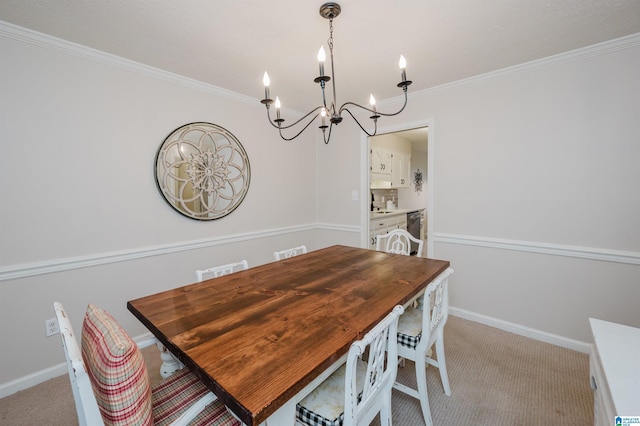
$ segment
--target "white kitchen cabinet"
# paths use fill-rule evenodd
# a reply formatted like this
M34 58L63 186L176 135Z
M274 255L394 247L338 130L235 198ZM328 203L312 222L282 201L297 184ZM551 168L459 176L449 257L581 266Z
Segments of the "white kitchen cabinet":
M371 141L370 152L370 157L371 171L370 176L371 188L392 188L409 187L411 179L410 174L411 146L410 142L390 136L380 135Z
M640 370L638 366L640 354L640 329L628 326L589 318L594 339L590 355L590 366L591 386L594 391L594 422L596 426L614 424L614 416L632 416L639 417L640 409Z
M392 155L392 177L391 179L392 185L390 186L399 188L408 187L410 186L410 163L411 155L403 153L397 152Z
M392 152L386 149L379 147L371 147L371 173L378 175L390 176L392 172Z
M375 250L376 246L377 238L380 235L384 235L395 229L407 229L407 222L406 213L402 213L394 214L392 213L387 216L376 218L371 218L370 221L369 234L370 238L369 243L369 248Z

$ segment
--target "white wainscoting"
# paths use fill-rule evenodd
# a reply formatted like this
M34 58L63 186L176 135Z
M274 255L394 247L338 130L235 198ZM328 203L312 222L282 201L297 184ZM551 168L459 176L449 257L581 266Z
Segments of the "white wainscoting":
M328 230L349 233L361 233L359 226L323 224L309 224L298 226L266 230L258 232L230 235L217 238L199 240L99 254L73 258L58 259L30 264L14 265L0 269L0 282L13 279L105 264L119 262L201 248L310 230ZM640 265L640 253L522 241L518 241L483 237L435 233L434 242L469 245L546 254ZM451 315L483 324L506 331L584 353L589 352L589 343L573 340L451 306L450 311ZM7 396L66 373L66 363L62 363L0 385L0 398ZM136 342L141 342L151 337L147 334L135 337Z

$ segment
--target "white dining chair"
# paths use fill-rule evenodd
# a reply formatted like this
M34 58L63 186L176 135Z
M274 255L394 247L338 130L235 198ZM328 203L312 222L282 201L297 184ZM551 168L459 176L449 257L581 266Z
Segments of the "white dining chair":
M407 359L413 360L415 364L417 390L396 382L394 388L419 400L426 426L433 426L429 404L426 377L426 364L438 367L443 388L446 395L450 397L451 391L446 366L443 333L448 316L448 279L453 272L453 268L448 268L429 284L417 308L407 309L398 324L398 356ZM437 359L432 358L428 352L435 343Z
M274 257L276 261L283 259L290 258L302 254L307 253L307 249L305 245L301 245L296 247L291 248L280 251L274 251Z
M384 235L378 235L376 241L376 250L391 253L407 255L411 255L411 244L412 242L417 244L416 256L419 257L422 255L424 241L414 237L407 231L403 229L395 229Z
M186 368L151 386L142 354L136 344L107 312L93 305L88 306L83 324L81 349L75 337L70 320L62 304L54 301L54 308L60 330L79 426L148 424L161 425L200 425L237 426L241 424L200 380Z
M249 268L247 260L240 260L242 261L216 266L214 266L207 269L196 270L196 276L199 283L207 279L215 278L221 276L230 274L238 271L245 270Z
M397 373L397 347L396 343L398 319L405 310L399 304L391 312L360 340L353 342L349 350L346 363L339 368L314 390L296 405L296 424L308 426L327 425L361 426L368 425L380 414L380 425L391 426L391 399L392 389ZM367 357L366 363L361 357Z

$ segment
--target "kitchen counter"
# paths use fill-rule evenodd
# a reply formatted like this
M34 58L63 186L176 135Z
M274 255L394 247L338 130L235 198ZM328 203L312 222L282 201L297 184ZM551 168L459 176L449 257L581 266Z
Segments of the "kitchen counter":
M411 212L425 210L423 209L396 209L394 210L378 210L370 211L369 215L370 219L377 219L385 217L392 217L398 215L406 214Z

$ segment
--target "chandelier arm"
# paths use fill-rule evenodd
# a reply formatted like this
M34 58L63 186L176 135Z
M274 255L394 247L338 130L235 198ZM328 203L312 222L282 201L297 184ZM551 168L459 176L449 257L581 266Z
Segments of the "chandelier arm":
M400 114L405 108L408 102L408 98L406 90L404 92L404 103L402 107L397 112L391 113L386 113L368 108L353 102L345 102L340 108L338 112L339 116L343 111L348 111L347 106L352 105L375 114L383 116L394 116ZM349 114L353 117L351 113Z
M313 111L309 113L304 117L297 121L293 124L285 127L278 127L280 136L283 140L288 141L290 141L296 138L309 127L317 117L318 117L319 113L314 116L294 137L288 138L283 135L282 130L290 128L301 121L306 117L310 115Z
M304 128L308 127L311 122L318 116L320 112L315 111L322 110L323 106L320 106L315 108L299 119L293 123L287 126L278 125L278 124L273 123L278 120L271 120L269 108L267 108L267 114L268 120L271 125L276 128L285 130L295 126L311 115L317 113L311 120Z
M369 136L375 136L377 133L377 120L374 120L374 129L373 133L369 133L361 124L357 119L351 112L348 108L344 108L345 105L350 103L345 103L341 109L341 111L347 112L361 129L361 130ZM368 109L360 106L356 104L352 104L358 106L364 109Z
M323 131L323 135L324 143L327 144L329 143L331 136L331 132L333 127L333 123L331 123L329 127L329 133L328 138L326 135L324 129Z

